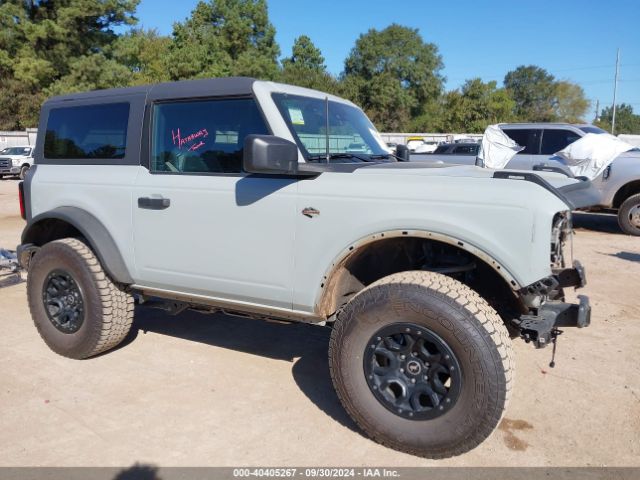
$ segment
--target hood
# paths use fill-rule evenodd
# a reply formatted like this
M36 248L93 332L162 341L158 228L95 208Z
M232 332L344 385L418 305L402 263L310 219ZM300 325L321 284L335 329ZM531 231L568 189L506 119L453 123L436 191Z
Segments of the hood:
M381 175L412 175L439 177L443 176L452 177L493 178L495 171L505 171L516 174L518 173L535 174L550 183L553 187L558 188L580 182L580 180L568 177L564 174L552 172L540 171L533 172L524 170L497 170L468 165L443 164L439 163L399 162L394 163L381 163L372 165L357 169L354 173L362 175L370 174Z
M0 154L0 159L7 159L16 160L31 158L31 156L19 155L10 155Z
M495 181L532 181L562 200L570 209L581 208L597 204L598 196L597 191L590 181L585 181L569 177L560 173L541 171L534 172L526 170L496 170L474 166L445 164L413 163L408 162L404 163L388 163L376 164L356 169L353 174L362 175L410 176L439 177L462 177L484 179L491 179ZM535 181L536 177L542 178L543 182ZM497 179L493 175L500 175L501 179Z
M620 159L627 159L633 161L633 160L638 161L640 161L640 148L636 148L632 150L630 150L619 155L614 159L614 163Z

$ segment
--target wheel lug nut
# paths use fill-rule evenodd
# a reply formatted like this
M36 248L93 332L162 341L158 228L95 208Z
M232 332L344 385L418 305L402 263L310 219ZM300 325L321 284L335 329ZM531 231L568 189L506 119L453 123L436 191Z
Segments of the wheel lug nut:
M450 398L446 398L445 402L448 403L452 402L451 401L451 399Z
M450 356L449 355L445 355L445 359L448 360L450 359Z
M377 337L376 339L377 341L381 341L381 337Z
M416 379L412 378L411 381L411 383L416 383Z
M450 368L450 371L454 371L455 369L452 365Z
M424 375L424 380L428 380L429 377L426 375Z
M413 416L413 412L410 412L409 415L411 418Z
M410 332L411 330L408 328L406 328L406 332Z
M400 357L402 361L403 360L405 359L405 355L401 355Z
M401 368L398 370L402 373L404 373L404 369L402 368Z
M444 408L441 404L439 407L439 410L443 410Z

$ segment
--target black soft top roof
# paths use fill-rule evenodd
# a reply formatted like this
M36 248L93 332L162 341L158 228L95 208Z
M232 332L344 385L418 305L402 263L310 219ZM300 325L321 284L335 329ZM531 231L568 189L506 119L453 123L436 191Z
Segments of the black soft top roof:
M246 77L226 77L220 78L198 79L122 88L91 91L58 96L48 99L46 103L54 103L78 100L105 99L109 97L140 96L145 96L152 100L201 97L210 96L229 96L252 95L252 85L257 79Z

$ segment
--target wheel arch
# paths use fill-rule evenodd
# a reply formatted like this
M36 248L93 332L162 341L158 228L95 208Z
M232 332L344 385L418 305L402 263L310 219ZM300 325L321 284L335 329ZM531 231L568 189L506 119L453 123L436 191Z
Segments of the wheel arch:
M39 247L51 241L67 237L83 237L96 255L104 269L113 280L122 284L130 284L134 283L126 264L113 238L103 224L94 216L88 212L76 207L60 207L38 215L28 222L22 234L21 241L22 245L32 244Z
M345 291L356 287L349 284L351 275L347 267L349 263L361 257L369 248L391 239L418 239L448 245L454 248L465 252L488 267L502 280L504 285L513 293L522 287L505 266L483 250L467 242L452 236L424 230L388 230L369 235L354 242L340 252L325 273L320 284L320 288L315 301L316 312L326 318L332 315L343 303Z
M613 200L612 207L618 209L626 199L631 196L640 193L640 178L629 182L620 187L615 194Z

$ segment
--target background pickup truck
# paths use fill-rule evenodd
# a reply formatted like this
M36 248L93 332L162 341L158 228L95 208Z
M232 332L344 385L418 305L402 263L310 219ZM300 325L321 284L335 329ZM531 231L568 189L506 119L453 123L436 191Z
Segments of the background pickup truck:
M520 152L506 165L505 169L528 170L550 170L557 169L573 176L564 160L555 154L588 133L609 135L606 131L592 125L584 124L549 123L500 124L503 131L524 149ZM590 209L594 211L609 211L617 213L619 225L624 232L631 235L640 236L640 149L634 149L619 156L596 178L591 181L599 193L599 203ZM472 165L476 164L476 155L465 155L434 152L436 153L427 155L410 154L410 161L437 163L451 163Z
M6 176L17 176L21 179L24 179L27 171L33 163L33 147L29 146L16 146L3 149L0 153L0 179Z

